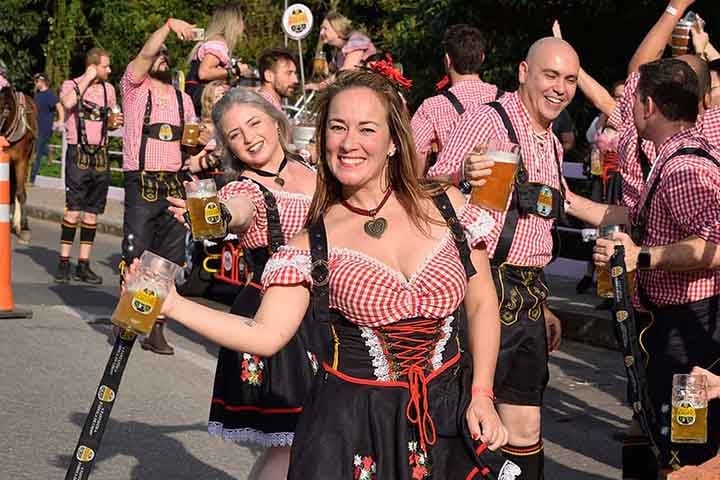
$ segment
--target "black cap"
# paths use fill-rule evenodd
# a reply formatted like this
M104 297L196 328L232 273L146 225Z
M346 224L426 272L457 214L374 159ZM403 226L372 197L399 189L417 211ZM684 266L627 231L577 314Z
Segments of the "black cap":
M46 82L49 82L49 80L48 76L44 73L37 73L33 75L33 79L36 80L42 80Z

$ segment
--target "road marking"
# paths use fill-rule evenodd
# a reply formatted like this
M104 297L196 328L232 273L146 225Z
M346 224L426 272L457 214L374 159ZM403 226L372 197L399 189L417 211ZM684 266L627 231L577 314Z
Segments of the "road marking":
M102 319L106 320L110 318L112 311L96 307L73 307L65 305L57 305L50 307L54 310L84 321L89 324ZM216 362L215 358L198 354L188 349L174 345L175 355L183 359L188 361L198 367L211 373L215 373Z

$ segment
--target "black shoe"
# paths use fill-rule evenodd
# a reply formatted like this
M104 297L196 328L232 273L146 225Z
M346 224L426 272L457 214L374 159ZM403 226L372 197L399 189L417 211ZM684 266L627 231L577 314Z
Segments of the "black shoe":
M73 277L74 280L81 281L90 284L97 285L102 284L102 278L93 272L90 267L88 261L82 261L82 260L78 262L77 267L75 273Z
M584 275L582 278L577 284L576 287L576 291L578 294L585 293L591 286L592 288L593 281L591 276Z
M141 341L141 347L145 350L149 350L157 354L164 355L174 355L174 348L168 344L164 334L164 329L165 321L156 321L150 333L145 339Z
M605 298L601 303L595 306L596 311L597 310L611 310L613 306L613 299L609 298Z
M58 265L57 273L54 276L54 282L60 284L65 284L69 283L70 279L70 262L67 260L61 260Z

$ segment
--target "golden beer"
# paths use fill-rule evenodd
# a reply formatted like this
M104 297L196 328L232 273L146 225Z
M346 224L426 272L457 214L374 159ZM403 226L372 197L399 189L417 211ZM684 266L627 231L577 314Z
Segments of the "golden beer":
M223 224L217 195L199 197L192 197L188 196L186 203L186 207L190 216L190 221L193 240L200 241L210 239L214 239L225 236L226 229Z
M672 33L670 45L671 47L671 53L673 57L686 54L688 53L690 42L691 44L691 34L690 32L694 23L683 19L677 23Z
M312 67L312 77L313 81L321 81L328 77L329 72L328 69L328 64L324 52L320 52L313 60Z
M597 277L597 295L602 298L614 298L614 289L611 280L610 272L608 267L597 267L596 271Z
M163 293L160 288L151 284L145 286L136 290L127 290L122 294L114 312L111 318L111 322L123 329L130 330L139 334L146 334L150 332L154 323L160 314L164 298Z
M108 117L108 129L116 129L121 127L122 123L120 117L121 110L119 106L115 105L110 110Z
M493 151L489 151L483 155L473 152L469 154L470 157L479 156L484 156L495 162L490 175L485 177L486 183L479 187L473 187L471 195L471 203L490 209L502 212L506 210L514 182L519 160L519 155L511 152Z
M708 412L707 403L703 406L695 407L689 402L681 402L676 405L675 402L671 409L671 442L676 443L707 443L707 416Z
M182 139L181 142L184 146L194 147L198 145L199 139L200 130L200 126L199 122L188 122L184 124Z

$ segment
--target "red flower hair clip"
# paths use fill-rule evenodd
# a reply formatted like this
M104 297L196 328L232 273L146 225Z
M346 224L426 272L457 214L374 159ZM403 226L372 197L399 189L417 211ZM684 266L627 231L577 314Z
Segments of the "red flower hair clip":
M366 67L370 70L383 76L397 86L408 91L411 87L413 81L403 76L403 74L397 69L390 54L386 54L384 58L367 62Z

